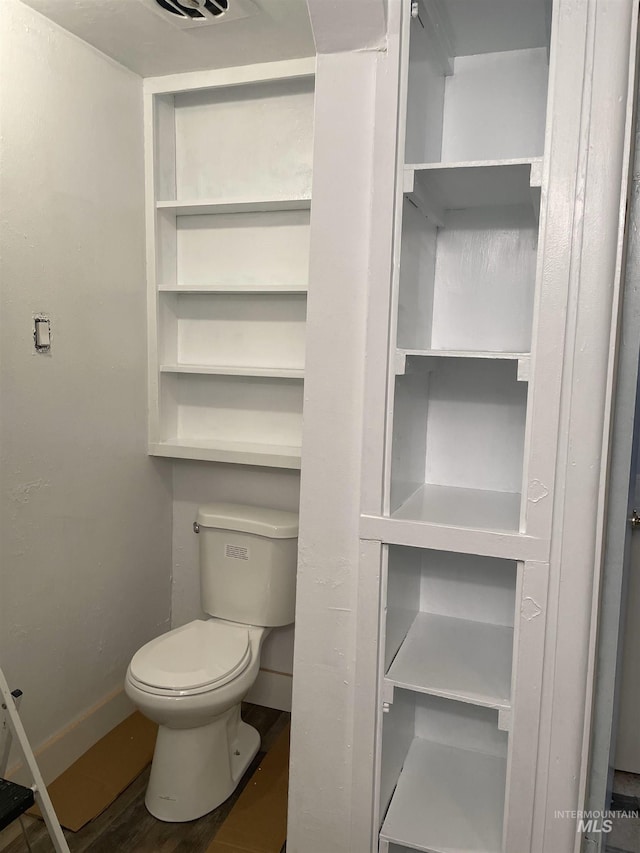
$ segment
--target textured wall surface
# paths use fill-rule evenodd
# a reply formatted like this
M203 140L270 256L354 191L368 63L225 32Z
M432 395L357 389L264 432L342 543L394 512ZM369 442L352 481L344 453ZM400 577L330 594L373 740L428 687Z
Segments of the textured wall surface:
M146 454L144 207L141 80L14 0L3 0L0 27L0 199L0 319L0 658L11 683L25 690L21 712L33 744L40 744L120 687L132 652L170 625L171 521L170 464L151 460ZM34 353L32 330L34 312L51 314L53 341L50 356Z

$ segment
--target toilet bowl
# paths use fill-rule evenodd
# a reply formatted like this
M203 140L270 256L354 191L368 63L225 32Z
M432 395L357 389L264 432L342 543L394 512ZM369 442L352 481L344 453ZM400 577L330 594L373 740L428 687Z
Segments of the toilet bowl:
M240 719L240 703L258 677L262 642L271 629L294 623L298 517L295 513L252 506L219 503L200 506L193 531L198 534L202 610L212 618L198 619L150 641L134 655L125 677L125 692L142 713L160 725L145 802L150 813L163 821L178 822L194 820L211 811L231 795L258 750L260 741L259 733Z
M196 620L150 641L134 655L126 675L125 692L143 714L159 725L153 763L145 800L146 808L158 819L173 822L191 821L206 814L228 798L259 749L260 739L258 732L240 719L240 703L255 681L259 668L261 644L269 629L214 619Z

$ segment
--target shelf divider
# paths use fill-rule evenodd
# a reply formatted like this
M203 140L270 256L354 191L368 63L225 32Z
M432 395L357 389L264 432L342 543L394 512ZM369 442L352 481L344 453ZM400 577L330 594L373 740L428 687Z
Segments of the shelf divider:
M424 853L501 853L502 837L506 768L506 761L503 757L434 742L414 737L408 753L380 833L381 838Z
M510 702L513 640L513 629L509 627L457 618L426 612L418 612L385 677L385 682L396 687L457 700L495 709L510 709Z
M149 444L149 455L176 458L233 463L269 467L299 469L301 465L301 447L238 442L228 442L177 438Z
M456 527L429 522L414 521L379 515L363 514L360 519L360 539L417 548L451 551L461 553L523 561L527 560L546 561L549 557L549 541L523 533Z
M404 175L404 189L410 199L424 214L438 225L444 224L446 210L493 206L524 205L535 207L535 200L532 194L532 186L537 187L539 193L541 157L509 160L477 161L454 163L436 163L406 164Z
M261 284L230 284L220 283L208 285L161 285L157 288L159 293L184 294L216 293L225 294L265 294L269 293L278 294L289 294L308 293L307 285L297 285Z
M311 197L296 197L292 198L270 198L250 200L218 200L214 199L192 200L168 200L158 201L156 205L159 211L173 212L177 215L201 215L227 213L260 212L269 212L293 210L309 209L311 204Z
M516 532L519 527L521 497L519 493L503 492L428 484L422 486L392 514L391 518L419 522L432 523L455 527L485 530Z
M209 365L199 364L162 364L159 372L166 373L200 374L262 377L296 379L302 380L304 376L304 368L290 368L242 366Z
M394 362L396 375L404 375L407 371L407 358L426 359L445 358L468 359L501 360L510 360L518 362L517 377L519 381L528 381L530 373L530 364L531 358L530 353L518 352L449 350L428 350L397 348Z

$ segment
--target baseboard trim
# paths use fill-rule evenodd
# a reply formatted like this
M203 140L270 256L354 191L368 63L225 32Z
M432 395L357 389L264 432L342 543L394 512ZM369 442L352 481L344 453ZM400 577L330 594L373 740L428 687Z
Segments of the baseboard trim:
M265 669L261 669L253 686L247 695L245 700L254 704L289 712L291 711L292 701L292 675Z
M99 740L120 723L135 710L122 688L118 688L106 696L67 726L49 738L35 750L35 756L45 782L47 786ZM31 784L20 760L9 769L8 776L26 784Z

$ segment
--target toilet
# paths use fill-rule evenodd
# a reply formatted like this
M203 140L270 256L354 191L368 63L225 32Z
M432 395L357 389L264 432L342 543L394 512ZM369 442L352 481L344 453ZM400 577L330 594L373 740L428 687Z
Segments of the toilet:
M298 514L253 506L219 503L199 507L194 530L199 536L201 607L211 618L195 620L150 641L133 656L125 680L125 692L141 712L160 726L145 801L148 811L160 820L171 822L191 821L209 812L230 796L260 747L259 732L241 720L240 703L255 681L259 670L262 643L271 628L294 622L298 524Z

